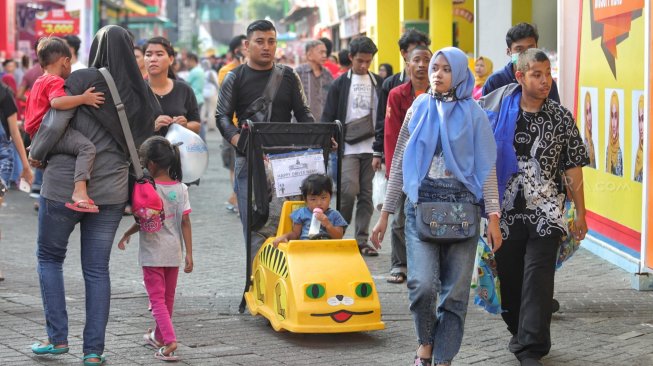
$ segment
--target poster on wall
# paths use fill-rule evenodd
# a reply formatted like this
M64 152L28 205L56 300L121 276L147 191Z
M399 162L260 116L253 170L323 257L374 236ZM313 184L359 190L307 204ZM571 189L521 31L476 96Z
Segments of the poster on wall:
M608 89L605 90L605 98L604 102L605 110L605 126L604 131L606 131L605 140L606 147L605 152L606 172L621 177L624 175L623 151L626 146L624 142L624 91L621 89Z
M598 89L593 87L580 87L580 101L579 105L581 105L580 124L579 129L581 133L581 136L586 146L590 160L590 164L586 167L596 169L600 169L600 167L597 152L597 148L599 145L599 127L598 104Z
M638 126L634 124L633 109L633 92L645 90L646 74L645 53L648 49L645 38L647 32L644 12L645 0L581 0L580 3L563 1L562 7L578 6L579 14L578 50L576 96L576 113L580 129L584 130L585 99L587 91L595 88L597 92L595 102L590 91L590 103L592 107L592 126L599 130L591 130L596 156L597 169L583 168L586 209L586 219L591 235L600 235L605 243L623 249L625 255L635 259L629 263L636 263L641 251L643 211L642 207L643 185L633 179L637 157L638 141L632 139ZM627 263L628 271L635 269Z
M645 113L644 92L643 90L634 90L632 93L631 103L632 101L631 112L632 125L631 132L631 156L633 157L631 160L631 174L629 174L632 180L639 183L643 183L644 153L644 128L646 121Z

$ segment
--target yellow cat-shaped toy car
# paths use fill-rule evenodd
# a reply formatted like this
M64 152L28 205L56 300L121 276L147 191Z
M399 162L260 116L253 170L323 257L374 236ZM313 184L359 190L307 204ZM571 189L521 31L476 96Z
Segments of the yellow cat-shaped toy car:
M377 292L369 270L359 252L356 241L352 239L324 240L294 240L274 248L272 244L274 237L267 239L253 260L252 284L245 296L248 309L253 315L260 314L269 320L273 328L278 331L285 330L300 333L333 333L366 331L384 329L384 324L381 320L381 308ZM286 201L283 206L277 236L290 231L292 227L290 213L296 209L305 206L303 201Z

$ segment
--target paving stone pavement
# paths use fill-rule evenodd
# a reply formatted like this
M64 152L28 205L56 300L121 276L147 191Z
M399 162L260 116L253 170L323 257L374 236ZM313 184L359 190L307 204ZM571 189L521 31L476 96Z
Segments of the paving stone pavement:
M237 312L244 280L244 250L238 218L223 207L228 191L228 175L219 158L219 133L213 131L208 134L211 157L209 170L198 187L190 187L194 244L195 269L192 274L180 274L173 321L180 345L178 353L187 365L408 365L412 363L416 342L405 285L392 285L385 282L389 263L389 237L379 257L366 259L379 291L386 330L375 332L331 335L279 333L272 330L263 318ZM653 365L653 293L632 291L627 273L581 249L557 274L555 296L561 303L561 311L554 315L552 328L553 350L544 360L545 365ZM0 283L0 365L77 365L81 363L81 337L84 321L84 290L80 267L79 230L72 234L64 270L67 292L71 353L59 356L34 356L29 349L30 344L45 338L44 320L35 266L36 218L31 199L17 191L11 191L0 213L2 236L0 243L0 268L7 279ZM137 242L135 238L126 251L115 250L111 257L112 301L106 343L107 365L147 365L160 363L153 358L154 351L144 345L141 334L153 324L137 261ZM491 315L470 304L462 348L454 363L458 365L519 365L507 350L508 334L499 316ZM124 218L119 234L131 224L131 218Z

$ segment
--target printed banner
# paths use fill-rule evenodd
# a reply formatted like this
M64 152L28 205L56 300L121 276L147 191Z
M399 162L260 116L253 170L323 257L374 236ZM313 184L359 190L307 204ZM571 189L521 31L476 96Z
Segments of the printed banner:
M631 256L638 257L641 249L643 154L640 134L643 98L642 93L645 87L645 18L642 13L643 0L582 0L579 46L579 61L577 93L577 121L593 162L583 170L586 207L588 211L587 219L590 229L603 236L610 242L616 243Z
M46 12L40 12L36 14L35 25L35 31L37 36L40 37L55 36L76 35L80 33L79 28L79 17L74 18L67 12L63 9L53 9Z
M268 155L271 166L274 179L276 195L278 197L285 197L297 195L301 195L300 187L303 180L308 176L312 174L325 174L325 167L324 158L322 150L315 149L309 150L283 154L274 154Z

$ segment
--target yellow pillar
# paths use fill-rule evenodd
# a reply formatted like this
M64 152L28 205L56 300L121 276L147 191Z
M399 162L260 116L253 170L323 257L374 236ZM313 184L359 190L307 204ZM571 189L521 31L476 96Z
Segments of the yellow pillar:
M400 37L405 30L405 22L413 22L422 18L423 18L423 10L420 6L420 0L400 0L399 5L399 15ZM405 64L400 52L397 52L397 57L399 61L400 67L396 72L403 71ZM396 48L398 51L398 46Z
M378 66L382 63L387 63L391 64L394 70L398 70L401 65L397 56L398 52L397 42L400 36L400 29L401 25L399 19L400 10L399 3L400 0L366 0L367 34L375 43L379 51L374 60L371 70L378 73Z
M449 0L429 0L429 35L431 39L431 50L436 51L444 47L452 46L453 40L453 1Z
M512 26L522 22L532 23L532 0L512 0Z

